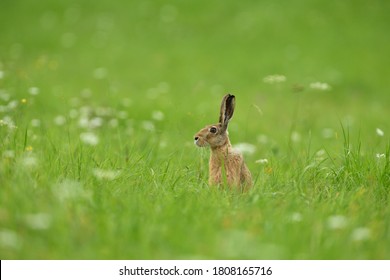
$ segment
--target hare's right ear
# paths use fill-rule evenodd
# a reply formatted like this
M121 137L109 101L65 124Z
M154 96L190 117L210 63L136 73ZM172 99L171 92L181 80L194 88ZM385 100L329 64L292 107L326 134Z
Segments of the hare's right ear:
M221 105L219 121L221 123L223 130L226 130L229 122L233 115L235 106L235 96L230 94L228 94L223 97Z

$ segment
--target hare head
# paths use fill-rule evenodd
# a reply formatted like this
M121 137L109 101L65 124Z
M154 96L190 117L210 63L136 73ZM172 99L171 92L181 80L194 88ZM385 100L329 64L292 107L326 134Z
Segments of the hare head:
M228 129L228 124L233 115L235 106L235 95L228 94L224 96L222 101L220 110L219 123L216 124L208 125L197 133L194 138L194 142L197 146L202 147L210 146L211 150L231 143L229 141L227 127Z

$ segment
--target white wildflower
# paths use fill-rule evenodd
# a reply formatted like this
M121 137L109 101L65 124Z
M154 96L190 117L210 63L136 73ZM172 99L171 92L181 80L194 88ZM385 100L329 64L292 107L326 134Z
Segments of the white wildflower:
M168 145L167 141L163 140L161 140L159 144L159 147L163 149L165 149Z
M334 137L335 135L335 133L333 129L331 128L324 128L321 133L323 138L328 139L330 139Z
M64 116L60 115L56 116L54 119L54 123L58 126L63 126L66 122L66 118Z
M259 159L254 162L256 163L265 165L268 164L268 159Z
M290 218L292 222L301 222L303 219L302 214L298 212L294 212L294 214L293 212Z
M165 117L163 112L161 111L153 111L152 114L152 119L156 120L157 121L162 121L164 118Z
M15 249L19 249L21 246L21 240L16 232L7 229L4 229L0 230L0 247L7 247Z
M64 180L52 186L52 191L53 193L59 200L64 202L64 201L77 199L81 198L82 199L89 199L91 195L91 193L87 191L85 191L81 183L78 181L67 179Z
M88 88L86 88L82 90L80 94L82 98L87 99L92 97L92 90Z
M369 239L371 236L371 230L368 228L364 227L360 227L355 229L354 229L351 235L351 239L354 241L363 241Z
M91 132L85 132L80 134L80 138L83 143L91 146L95 146L98 145L99 141L99 139L97 135Z
M25 221L28 227L29 227L34 230L45 230L49 228L51 224L52 219L50 215L46 213L38 213L36 214L29 214L25 216Z
M155 126L153 122L151 121L143 121L141 124L143 129L146 131L153 132L155 131Z
M256 146L253 145L249 143L239 143L234 145L234 149L235 149L240 152L244 154L248 154L250 155L255 153L256 151Z
M11 159L9 158L14 158L15 156L15 151L11 150L4 150L2 154L3 158L7 158Z
M133 101L129 98L126 98L122 99L122 105L125 107L130 107L133 103Z
M92 172L95 177L100 180L107 180L111 181L115 179L120 175L120 171L103 169L98 168L94 168Z
M296 131L293 131L291 134L290 138L292 142L300 142L302 138L300 133Z
M103 119L99 117L94 117L96 118L92 118L89 122L89 128L93 129L96 128L101 127L103 124Z
M341 215L332 215L334 216L330 216L327 220L327 225L329 229L335 230L345 228L347 225L348 221L346 217Z
M41 125L41 121L38 119L32 119L31 122L30 121L32 127L40 127Z
M79 114L78 110L74 109L71 109L68 114L71 119L73 119L77 118Z
M10 94L4 90L0 90L0 100L7 102L8 102L10 98Z
M106 69L102 67L100 68L98 68L94 70L93 75L95 79L102 79L106 78L108 73Z
M30 87L28 90L28 92L29 94L34 96L39 94L39 92L40 92L38 87Z
M381 137L385 136L384 135L383 129L382 131L380 128L376 128L376 134Z
M7 107L9 111L10 111L16 108L17 107L19 102L16 100L12 100L8 103Z
M128 113L125 111L120 111L117 113L117 117L121 119L126 119L128 117Z
M88 128L89 126L89 121L88 117L84 116L82 116L81 118L80 116L78 123L79 127L84 128Z
M281 83L286 81L286 77L284 75L280 75L276 74L277 75L270 75L263 78L263 82L270 84Z
M108 121L109 126L113 128L118 127L119 123L118 119L114 118L110 120L109 119L109 123Z
M33 169L37 167L38 165L38 160L34 155L29 153L28 155L24 156L21 160L21 164L24 168L29 169Z
M377 153L376 156L378 159L386 158L386 155L385 154L381 154Z
M310 88L316 90L327 91L331 89L331 86L329 84L321 82L314 82L310 84Z
M158 89L161 93L165 93L169 92L170 88L170 84L167 82L160 82L157 87Z
M267 135L262 134L257 136L257 141L262 144L267 144L269 141L269 139Z
M321 161L325 159L326 151L323 149L319 150L318 150L315 155L315 159L318 161Z

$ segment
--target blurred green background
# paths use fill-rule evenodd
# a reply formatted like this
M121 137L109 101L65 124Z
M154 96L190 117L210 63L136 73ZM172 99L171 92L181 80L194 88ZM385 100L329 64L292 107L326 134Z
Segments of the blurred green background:
M13 89L22 99L23 87L36 86L44 93L39 98L43 111L57 110L64 111L63 103L86 88L91 90L96 103L119 104L124 96L133 100L134 118L146 108L166 109L168 119L196 130L204 121L210 122L209 116L225 91L237 94L238 106L237 118L245 121L249 131L264 131L271 134L276 126L281 127L277 134L291 125L291 118L301 117L310 122L325 120L328 125L338 126L337 122L349 115L359 123L365 119L371 119L373 126L387 126L387 106L389 99L387 78L389 74L389 37L387 33L389 4L385 1L297 1L289 3L283 1L246 1L238 3L231 1L102 1L98 3L86 1L12 1L2 0L1 5L1 40L0 49L5 75L17 76L18 80L4 79L3 86ZM274 74L284 75L287 79L282 88L267 87L262 78ZM310 83L318 81L328 83L333 89L325 94L306 93ZM252 104L257 104L269 117L260 119ZM293 94L294 89L305 89L304 94ZM311 112L322 113L316 120L312 118ZM359 128L365 130L366 123ZM275 124L269 127L266 122Z
M172 258L189 257L212 258L389 258L380 245L352 246L343 253L336 250L346 240L337 236L333 242L322 241L323 227L311 229L310 225L330 215L357 215L358 225L377 217L377 224L371 225L373 243L389 244L389 224L382 219L388 216L388 199L385 195L375 213L364 215L373 200L363 203L367 208L348 210L347 204L332 205L345 181L335 183L338 187L319 208L321 213L307 220L299 232L283 219L289 213L310 213L315 206L307 201L309 193L274 198L273 194L296 193L295 174L308 164L305 159L325 154L335 170L341 165L347 142L370 160L370 164L357 166L354 174L363 174L360 181L347 181L358 192L376 182L370 172L389 165L375 165L376 155L385 155L389 137L390 71L390 2L381 0L361 1L302 0L298 1L158 1L38 1L0 0L0 62L1 120L11 121L18 128L10 131L5 124L0 127L2 140L0 227L4 258ZM250 144L250 151L245 154L248 165L257 181L255 192L240 201L226 193L207 196L207 152L201 152L192 145L193 135L205 125L217 121L220 101L227 91L237 96L236 112L229 129L232 143ZM251 248L257 238L247 236L244 229L250 225L256 237L259 231L263 244L283 242L283 233L292 229L292 237L286 241L284 253L268 244L261 254L245 253L233 246L230 252L219 250L225 243L211 247L204 245L219 239L221 228L205 225L210 211L216 211L209 219L224 226L237 222L240 230L230 232L227 243L241 240L238 247ZM78 208L79 200L59 207L51 187L70 179L74 187L79 183L92 191L94 207ZM24 230L26 215L53 212L49 230L31 234ZM27 151L35 153L41 163L36 170L23 173L16 167ZM79 136L86 131L98 134L99 144L95 147L84 147ZM90 174L95 167L122 171L118 181L116 173ZM166 203L171 215L154 212L155 198L159 205ZM85 110L90 122L95 115L96 127L83 126ZM309 248L297 241L301 234L309 239L314 236ZM143 230L133 230L144 223L143 210L151 215ZM76 228L70 241L62 228ZM121 252L122 247L137 248L139 254ZM319 184L327 187L333 183L324 175ZM185 196L178 206L188 210L177 211L175 198ZM264 167L255 162L266 158L271 166ZM31 244L31 248L21 247L16 239ZM176 240L188 237L192 244L183 244ZM86 242L78 254L71 250ZM103 231L101 240L90 237ZM200 196L205 202L193 201L193 196ZM239 209L252 213L243 218ZM316 190L310 192L315 198L321 197ZM304 185L315 184L311 177ZM360 196L353 193L350 202ZM193 222L196 228L188 235ZM266 212L276 220L269 221ZM95 179L108 178L106 183ZM153 246L147 243L155 237ZM125 241L129 233L132 241ZM282 207L287 200L292 204ZM390 183L382 179L381 185ZM149 241L141 242L145 235Z

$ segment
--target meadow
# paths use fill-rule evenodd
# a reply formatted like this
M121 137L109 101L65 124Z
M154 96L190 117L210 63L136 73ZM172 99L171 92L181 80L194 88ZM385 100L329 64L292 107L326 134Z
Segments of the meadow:
M390 85L389 26L390 2L378 0L366 1L270 1L106 1L42 1L2 0L0 4L0 259L390 259ZM230 139L243 153L256 185L249 192L243 193L207 186L209 150L197 148L193 142L193 135L207 124L217 122L220 102L225 93L235 94L237 101L235 114L229 126Z

